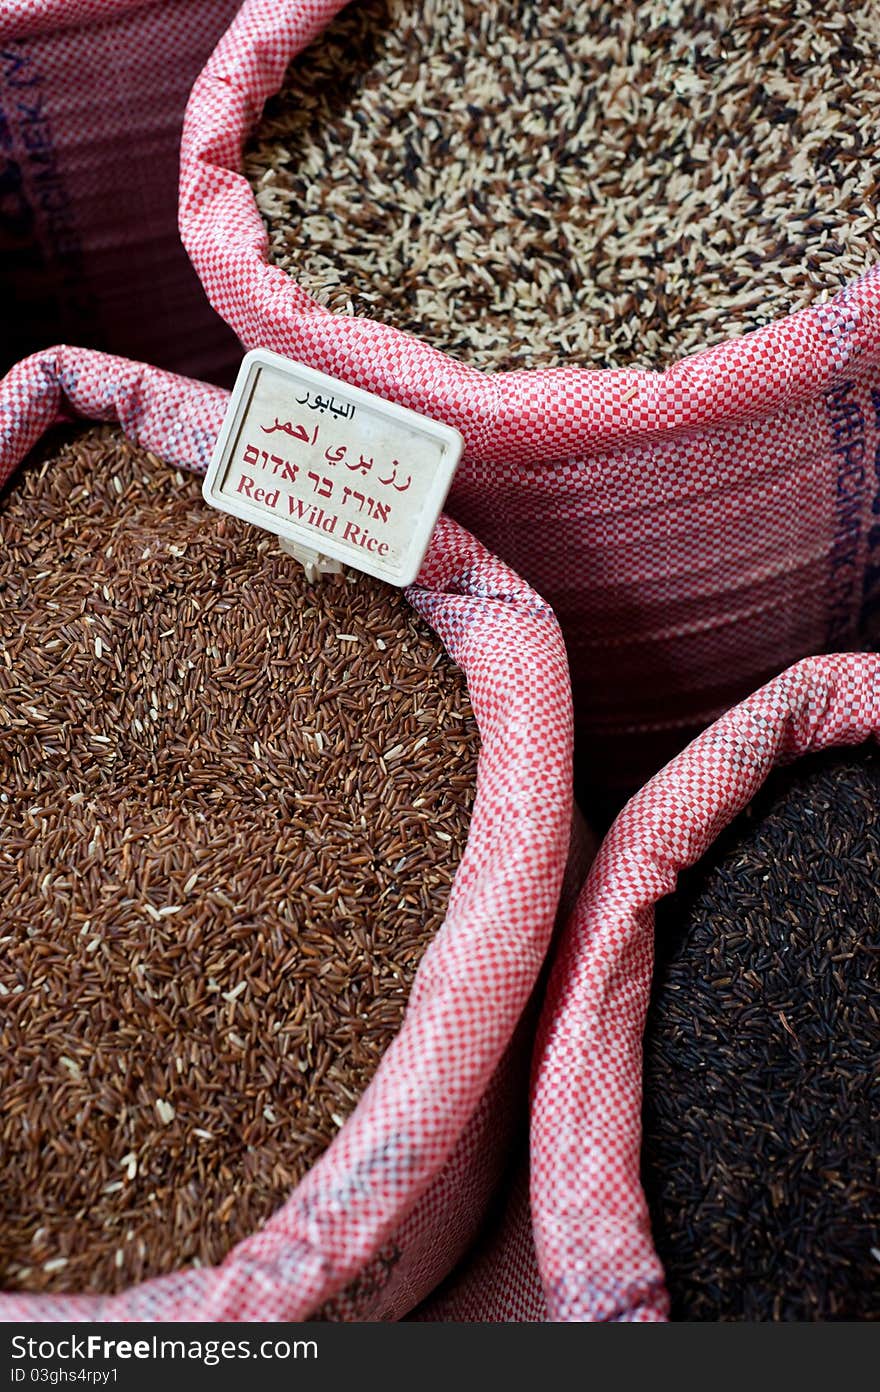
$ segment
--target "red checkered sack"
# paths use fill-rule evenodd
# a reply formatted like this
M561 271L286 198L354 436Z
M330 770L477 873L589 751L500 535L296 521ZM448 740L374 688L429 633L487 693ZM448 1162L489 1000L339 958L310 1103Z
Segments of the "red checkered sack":
M193 88L185 121L182 151L180 225L183 238L211 301L248 347L266 346L457 426L467 446L449 501L450 512L519 571L553 606L565 634L571 662L578 736L593 786L635 788L707 722L794 660L813 652L854 646L867 612L880 595L880 495L874 469L880 435L880 267L830 300L658 371L562 369L485 374L386 324L327 311L267 260L267 236L249 186L240 172L242 145L291 61L343 6L339 0L248 0Z
M9 313L0 327L0 372L35 349L66 339L140 357L215 380L230 379L240 354L235 338L209 306L178 238L177 191L180 134L187 95L196 76L241 0L0 0L0 298Z
M581 832L572 818L570 686L561 634L551 610L529 587L452 520L440 521L418 580L406 593L464 671L481 738L477 793L466 850L454 882L445 920L419 967L404 1024L354 1113L284 1207L255 1235L238 1245L218 1268L185 1270L113 1296L0 1296L0 1319L213 1320L300 1320L319 1310L328 1318L393 1319L409 1311L440 1281L471 1242L525 1115L532 1020L525 1012L545 959L569 856L569 881L578 875ZM0 484L51 424L76 418L120 421L128 436L175 464L203 472L225 411L225 392L118 358L61 347L25 360L0 383Z
M880 732L880 656L853 654L811 658L796 664L718 720L648 783L620 814L599 853L555 958L537 1044L532 1107L532 1207L537 1250L551 1320L660 1321L668 1315L661 1265L652 1246L649 1213L640 1184L642 1038L652 978L655 903L674 889L679 871L694 864L755 794L775 765L830 746L860 743Z

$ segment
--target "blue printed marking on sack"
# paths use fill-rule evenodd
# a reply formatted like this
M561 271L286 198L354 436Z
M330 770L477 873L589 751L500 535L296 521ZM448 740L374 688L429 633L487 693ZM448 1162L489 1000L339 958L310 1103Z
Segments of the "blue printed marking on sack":
M0 172L0 197L4 204L4 231L10 230L6 218L11 186L15 184L16 225L22 228L27 221L28 241L17 249L18 255L41 253L44 264L53 266L57 277L56 290L76 319L94 318L94 298L87 289L82 241L78 230L76 209L60 169L57 144L48 110L44 76L36 67L32 56L23 44L12 43L0 49L0 95L2 147L7 156Z
M868 533L868 556L863 577L863 602L861 619L864 623L880 606L880 521L875 521L871 526ZM873 495L871 505L871 511L874 518L880 518L880 388L874 386L870 393L874 419L874 424L878 437L873 456Z
M834 539L829 559L829 608L826 647L850 646L856 620L854 611L858 588L864 488L865 482L866 430L864 414L854 395L855 387L853 381L845 381L825 392L824 396L832 437L831 449L836 467L834 498Z

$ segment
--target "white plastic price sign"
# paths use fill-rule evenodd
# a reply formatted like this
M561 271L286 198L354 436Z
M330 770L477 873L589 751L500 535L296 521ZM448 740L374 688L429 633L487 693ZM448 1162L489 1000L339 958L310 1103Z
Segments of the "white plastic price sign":
M401 587L415 580L461 456L463 441L459 431L267 350L256 349L245 356L202 490L208 504L277 534L286 548L314 570L339 570L338 561Z

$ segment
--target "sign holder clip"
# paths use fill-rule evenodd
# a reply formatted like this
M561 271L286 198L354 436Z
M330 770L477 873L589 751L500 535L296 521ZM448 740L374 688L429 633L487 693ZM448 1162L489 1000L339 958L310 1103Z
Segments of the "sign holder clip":
M312 584L321 577L327 575L337 575L343 573L343 566L340 562L312 549L284 537L279 537L279 543L282 550L301 564L305 572L307 582Z

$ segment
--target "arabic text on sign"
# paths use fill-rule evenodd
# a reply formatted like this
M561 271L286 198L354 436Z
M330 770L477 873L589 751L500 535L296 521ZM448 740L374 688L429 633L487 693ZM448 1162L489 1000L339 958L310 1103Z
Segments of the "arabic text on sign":
M286 473L282 468L283 461L278 456L259 449L249 443L245 450L245 462L251 467L257 467L260 457L273 463L273 474L282 471L282 476L295 481L297 466L288 464ZM315 426L311 437L302 425L295 425L291 422L279 422L277 416L271 427L259 426L262 432L268 434L278 430L290 437L312 445L317 444L319 427ZM405 492L411 487L412 476L407 474L405 482L398 482L399 459L392 459L391 472L387 478L378 477L377 482L384 487L391 487L398 492ZM366 457L360 452L357 463L346 463L345 467L350 471L365 475L373 470L375 462L373 456ZM330 466L344 462L348 446L340 444L325 450L324 459ZM270 463L266 462L262 467L268 468Z
M297 398L297 404L306 406L310 409L324 412L328 410L336 416L346 419L353 419L356 409L353 403L344 403L340 406L335 402L335 398L331 396L325 400L319 393L312 399L311 394L307 392L304 398Z

